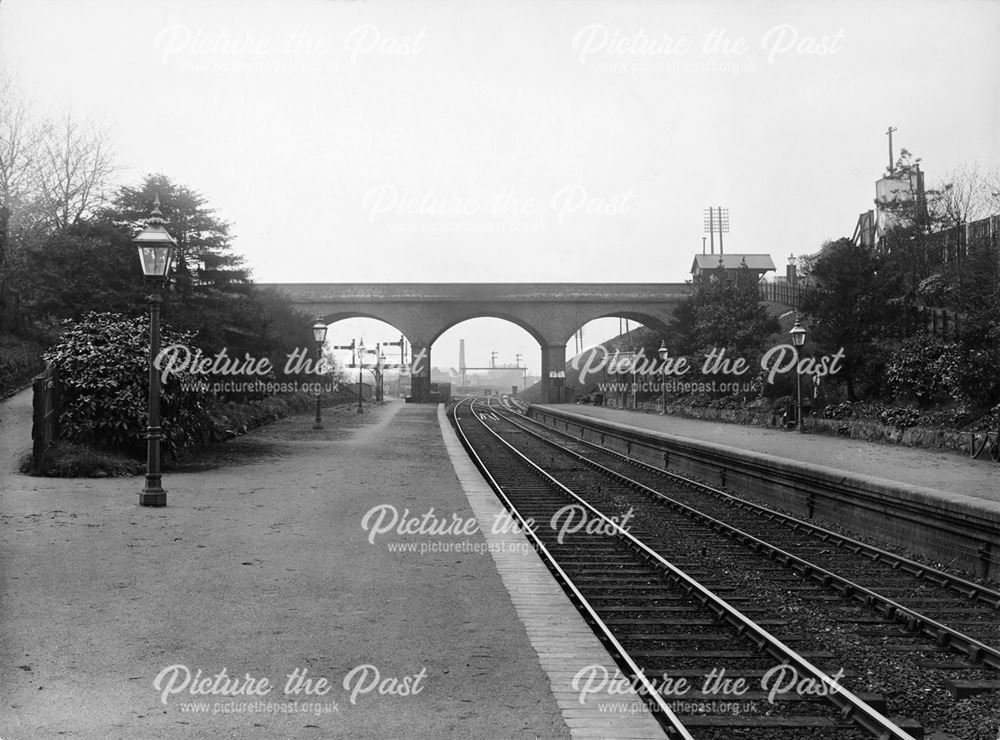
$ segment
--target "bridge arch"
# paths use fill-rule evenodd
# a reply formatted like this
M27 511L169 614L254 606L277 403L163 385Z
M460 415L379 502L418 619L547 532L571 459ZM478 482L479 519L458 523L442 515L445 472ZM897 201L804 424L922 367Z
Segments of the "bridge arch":
M648 312L632 311L611 311L609 312L598 312L594 315L581 317L579 324L572 330L565 340L568 344L576 332L592 322L607 318L620 318L627 319L662 334L666 334L671 331L669 323L665 318L656 316Z
M430 340L431 345L446 332L467 321L483 318L504 320L524 330L542 346L548 341L535 327L522 318L499 311L483 310L472 312L466 315L458 316L441 327Z
M457 369L460 375L452 382L459 387L468 384L483 385L508 392L515 386L523 390L530 376L539 377L542 360L542 339L531 327L505 317L496 312L481 312L480 315L452 322L446 329L434 337L432 350L436 367ZM494 371L485 376L478 375L488 369Z

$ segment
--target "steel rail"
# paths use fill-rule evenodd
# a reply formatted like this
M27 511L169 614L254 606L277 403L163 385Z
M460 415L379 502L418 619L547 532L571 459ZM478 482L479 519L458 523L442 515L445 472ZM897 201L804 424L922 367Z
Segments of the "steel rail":
M846 597L853 598L871 609L877 603L885 617L905 624L911 632L921 632L934 639L937 647L949 647L964 653L975 664L981 663L1000 670L1000 651L959 631L940 623L881 594L780 548L734 526L700 511L644 484L626 476L540 435L512 418L508 421L533 437L573 457L584 464L605 474L668 505L690 518L706 524L715 531L720 531L759 552L764 551L772 560L776 559L794 571L839 591Z
M830 541L841 547L852 548L856 555L863 553L874 561L881 562L939 586L947 587L966 597L1000 610L1000 592L956 575L944 572L900 555L783 513L775 511L763 505L744 500L706 484L650 464L614 450L607 449L593 442L546 425L523 414L519 414L531 422L555 433L569 438L661 476L666 476L688 487L707 492L740 508L750 509L770 518ZM631 441L621 435L601 430L601 435L627 443ZM577 421L582 427L585 422Z
M633 674L633 679L640 682L645 696L649 697L669 725L664 730L684 740L695 740L666 702L660 692L649 680L580 591L534 531L534 527L526 521L490 471L466 435L458 415L458 409L466 400L455 405L452 414L461 442L490 485L501 499L505 506L515 517L521 529L531 540L535 548L542 556L548 567L554 571L559 579L572 593L574 599L586 613L588 621L599 630L605 640ZM474 409L475 399L468 399L470 412L482 424Z
M739 634L750 639L757 647L776 659L790 664L802 674L825 688L826 698L840 710L842 719L852 721L883 740L915 740L912 736L860 698L855 695L766 630L646 545L564 485L510 444L477 416L483 427L514 454L535 470L538 475L577 501L641 554L649 562L658 566L719 618L734 627ZM524 430L537 438L536 434L510 419L503 420Z

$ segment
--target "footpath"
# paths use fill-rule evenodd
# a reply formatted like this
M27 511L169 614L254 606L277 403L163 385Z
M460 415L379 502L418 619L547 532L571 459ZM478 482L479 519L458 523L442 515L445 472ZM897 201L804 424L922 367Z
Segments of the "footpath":
M819 465L849 473L873 477L1000 504L1000 464L987 460L976 460L946 451L905 447L776 429L693 419L669 415L664 416L588 405L538 406L590 416L607 421L722 445L735 449L766 454L797 462Z
M421 517L432 508L439 518L465 520L473 514L442 443L436 407L391 403L359 415L348 409L324 410L327 430L314 432L308 417L288 418L230 443L233 458L215 469L163 475L169 505L161 510L137 506L142 478L69 480L26 477L13 471L16 459L30 444L30 392L0 403L0 663L0 737L9 740L41 737L94 738L568 738L569 731L481 533L415 537L375 530L398 518Z

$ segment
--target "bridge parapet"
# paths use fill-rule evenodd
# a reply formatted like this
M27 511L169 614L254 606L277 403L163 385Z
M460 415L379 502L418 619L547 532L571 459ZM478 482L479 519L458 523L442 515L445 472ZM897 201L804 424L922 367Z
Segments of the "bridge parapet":
M558 302L565 301L617 301L656 302L681 299L691 293L688 283L262 283L258 287L277 289L296 302L331 302L356 300L393 302L398 301L513 301L517 302L530 301Z

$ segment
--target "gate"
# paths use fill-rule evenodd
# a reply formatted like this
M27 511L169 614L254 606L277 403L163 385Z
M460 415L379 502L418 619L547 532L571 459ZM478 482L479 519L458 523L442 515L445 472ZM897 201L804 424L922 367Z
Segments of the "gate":
M58 420L61 407L58 374L54 368L47 368L44 372L36 377L33 382L33 393L32 456L31 473L37 475L44 474L44 455L48 448L58 436Z

